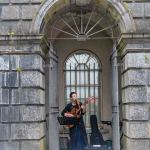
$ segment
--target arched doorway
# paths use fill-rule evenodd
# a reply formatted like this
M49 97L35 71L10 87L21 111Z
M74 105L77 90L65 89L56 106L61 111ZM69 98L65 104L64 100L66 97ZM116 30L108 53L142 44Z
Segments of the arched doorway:
M102 64L104 68L103 79L105 82L103 89L103 100L104 98L102 109L103 115L104 113L103 119L107 120L111 120L112 103L111 98L112 97L111 92L111 67L109 59L111 54L114 50L113 54L117 54L115 50L115 44L120 35L121 31L127 30L131 30L131 22L129 21L128 25L123 21L130 20L128 15L121 5L116 6L116 3L112 3L111 1L108 1L108 7L104 7L104 4L97 3L97 1L88 1L88 3L70 3L65 2L61 1L49 1L45 2L45 8L47 11L47 13L40 12L44 17L38 18L40 16L38 15L35 21L35 30L37 30L44 33L47 39L50 50L52 55L57 55L59 59L52 58L50 62L53 64L51 70L47 71L51 74L48 80L53 82L47 86L49 87L48 94L48 99L50 96L48 112L50 108L51 113L49 115L49 149L58 148L58 139L59 141L58 132L58 124L56 123L57 109L62 109L64 105L64 93L62 92L64 88L64 82L63 66L66 56L70 53L77 49L92 49L93 52L97 53L102 61ZM116 127L114 132L118 133L118 126L119 121L118 110L118 103L119 102L115 103L113 108L115 121L117 121L115 125ZM55 87L58 92L54 97L51 97L54 93L51 87ZM113 71L115 82L118 77L116 73L117 69ZM113 141L119 141L119 135L116 134L116 139L118 139ZM121 11L125 12L126 16L120 15ZM120 12L117 12L117 7L119 8ZM55 135L55 140L53 139L53 135ZM116 142L114 145L120 144ZM59 77L57 79L56 73ZM38 24L40 24L40 28L39 28ZM115 60L114 63L118 63ZM53 92L50 94L50 90ZM58 64L56 63L58 59ZM57 87L58 83L60 85ZM115 98L117 98L117 94ZM59 95L59 102L58 100ZM55 78L55 80L52 79Z

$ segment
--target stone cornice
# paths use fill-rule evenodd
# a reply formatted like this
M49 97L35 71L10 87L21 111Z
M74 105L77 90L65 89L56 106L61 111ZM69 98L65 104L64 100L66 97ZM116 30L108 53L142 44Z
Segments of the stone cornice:
M46 55L49 50L49 45L47 40L45 36L41 34L29 34L17 35L12 33L8 35L0 35L0 46L7 46L14 47L19 44L20 45L35 45L33 44L37 45L36 44L40 46L42 51L42 54L45 54L42 56Z
M132 51L132 48L131 48L125 49L126 45L129 44L139 44L141 45L139 49L139 47L134 47L133 49L134 53L135 51L139 51L139 52L144 50L145 49L150 50L150 46L148 47L144 47L143 44L146 43L150 42L150 33L123 33L118 41L117 48L119 55L123 55L121 56L125 55L126 52L127 54L128 49L131 51Z
M0 35L0 44L3 43L3 44L11 41L22 42L20 43L25 42L31 41L38 42L40 43L43 37L43 35L41 34L36 34L38 35L34 34L24 34L20 35L22 34L16 35L15 35L12 33L8 34L10 35Z

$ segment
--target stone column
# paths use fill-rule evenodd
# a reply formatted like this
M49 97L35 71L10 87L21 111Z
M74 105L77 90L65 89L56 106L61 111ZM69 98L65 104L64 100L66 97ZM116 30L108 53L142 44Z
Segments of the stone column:
M58 67L58 59L55 53L50 48L49 53L48 59L47 62L47 66L46 64L48 70L47 71L47 81L45 82L48 82L47 87L47 98L46 98L48 102L48 106L47 110L48 114L48 122L49 142L48 140L49 146L49 150L59 150L59 133L57 117L59 112L58 107L58 84L57 86L58 75L57 71Z
M149 150L150 146L150 45L149 34L128 34L124 35L123 36L120 45L122 57L123 64L122 69L122 93L123 123L123 149L128 150Z
M0 100L0 150L45 150L45 84L45 76L43 66L43 60L44 56L40 46L41 36L29 35L15 36L1 36L0 39Z

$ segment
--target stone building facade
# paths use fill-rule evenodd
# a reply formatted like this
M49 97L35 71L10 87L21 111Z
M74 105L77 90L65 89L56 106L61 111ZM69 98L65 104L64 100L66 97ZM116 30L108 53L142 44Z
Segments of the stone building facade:
M79 49L84 49L89 50L98 56L102 63L103 89L102 93L104 101L102 103L102 120L109 120L113 117L111 112L118 112L119 108L113 105L110 82L111 82L111 67L117 67L110 64L109 57L113 55L112 50L115 49L118 56L113 56L118 58L119 70L118 76L119 86L118 90L120 107L120 117L123 122L123 137L121 141L122 145L121 149L128 150L150 150L150 92L149 88L150 80L150 33L150 4L149 0L59 0L0 0L0 150L59 150L59 126L57 121L57 117L60 111L64 106L64 83L63 66L66 59L71 53ZM104 19L108 24L113 25L113 21L117 23L117 28L112 28L114 36L109 33L106 33L111 39L104 38L103 41L99 38L99 40L93 40L86 37L75 37L71 42L63 39L69 37L60 31L66 27L59 25L60 29L51 36L50 32L56 21L57 15L66 14L72 10L77 11L81 8L85 8L85 5L87 10L92 5L95 9L95 16L91 22L91 27L93 22L97 24L96 17L100 15L107 13ZM105 22L99 27L105 29ZM99 37L104 37L104 34L100 34Z

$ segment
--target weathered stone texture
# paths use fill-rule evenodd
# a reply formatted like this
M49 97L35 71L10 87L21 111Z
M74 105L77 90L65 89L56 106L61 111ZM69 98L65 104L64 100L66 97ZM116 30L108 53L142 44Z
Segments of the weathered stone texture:
M26 122L43 121L45 118L45 110L43 105L43 107L41 106L10 106L6 107L0 107L1 122Z
M24 121L43 121L45 118L45 112L44 107L34 106L23 106L25 107L20 107L21 111L20 113L21 115L21 120Z
M40 149L40 145L39 141L23 141L25 142L21 142L21 150L36 150Z
M147 81L147 77L146 74L147 76L146 72L147 74L146 70L142 69L143 70L127 70L122 76L122 87L124 87L130 85L146 85Z
M42 3L42 0L31 0L32 3Z
M0 88L0 106L1 104L3 105L7 104L5 105L9 104L9 89L4 89Z
M19 4L24 3L29 3L31 1L29 0L10 0L12 4L13 3L21 3Z
M1 124L0 122L0 140L4 140L9 138L9 130L10 132L9 128L9 124Z
M149 68L150 66L150 54L148 53L127 53L124 57L124 66L123 71L127 69L135 67L133 68Z
M13 141L8 141L10 142L3 141L5 142L0 141L0 150L19 150L19 142Z
M125 103L143 103L150 102L150 96L149 87L129 87L122 90L122 102Z
M22 14L22 19L33 19L34 18L36 14L38 9L39 9L40 6L38 5L24 5L23 7L22 5L22 9L21 16Z
M2 8L1 19L6 20L11 20L11 19L15 20L20 18L19 7L20 6L11 5L13 6L9 5L7 6L3 6Z
M0 4L3 3L9 3L9 0L0 0Z
M31 23L31 21L17 21L13 20L15 21L8 21L10 22L6 21L2 21L0 24L1 24L0 27L0 34L4 35L8 35L12 32L15 34L25 34L30 33Z
M149 130L150 124L149 122L126 122L128 121L124 122L123 127L123 131L126 136L132 138L139 139L143 139L148 138L146 139L150 138L150 134Z
M150 21L150 19L144 19L146 20L142 19L134 19L135 24L137 32L144 33L149 32L150 30L150 25L149 27Z
M150 3L145 3L145 17L150 17Z
M9 70L9 55L0 55L0 70Z
M38 139L42 138L45 134L44 128L45 130L45 124L43 123L28 123L26 124L11 124L11 138L14 139Z
M44 138L39 141L22 141L21 144L21 150L40 150L38 149L42 150L45 150L46 149L45 146L45 139Z
M10 52L10 51L25 52L37 52L43 54L42 50L39 44L34 44L34 41L30 41L30 44L29 42L24 44L19 43L15 44L10 44L8 43L4 45L0 45L0 51L6 51ZM14 54L10 56L16 56ZM20 54L19 56L21 56ZM24 54L23 56L25 56Z
M126 137L124 137L123 140L124 144L125 143L123 148L125 149L123 150L149 150L150 145L150 141L148 140L136 140L130 139Z
M3 87L18 87L19 85L19 76L18 72L6 72L2 74L4 75L2 77L3 83Z
M147 105L135 105L137 104L133 105L134 104L130 105L124 105L122 110L123 114L123 119L130 120L149 120L149 106Z
M127 4L134 18L135 17L143 17L144 15L144 3L129 3Z
M13 89L12 92L12 96L11 94L12 100L12 104L45 104L45 93L44 91L40 89L29 88L25 88L21 89L22 88L18 89Z
M34 87L32 86L37 87L45 88L44 82L45 83L44 79L44 75L41 73L37 71L22 71L21 74L21 86L24 87Z
M37 71L37 69L41 71L43 71L43 60L41 56L39 55L11 55L11 69L14 70L20 69L21 70L29 69L32 70L36 69Z
M20 107L16 106L17 107L8 106L6 107L0 107L1 121L2 122L19 122L20 120Z

